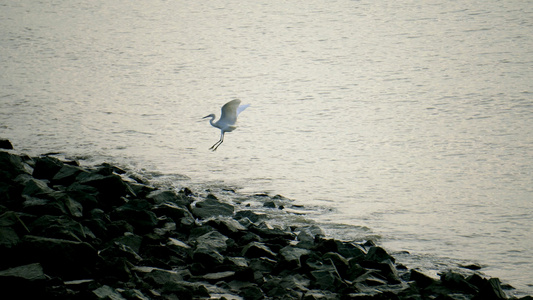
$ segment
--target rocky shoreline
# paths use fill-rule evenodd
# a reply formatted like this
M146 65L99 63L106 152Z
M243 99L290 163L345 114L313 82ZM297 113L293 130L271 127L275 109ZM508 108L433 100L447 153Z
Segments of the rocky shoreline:
M220 200L212 194L202 198L186 188L178 192L151 185L146 179L129 175L118 167L108 164L83 168L75 161L63 161L51 156L34 157L0 150L0 278L2 299L132 299L366 299L518 299L506 295L498 278L487 278L475 272L468 276L450 271L440 274L440 278L433 278L420 271L395 263L395 259L372 241L348 242L324 237L321 229L315 225L301 226L272 226L268 215L238 204ZM7 149L11 144L4 140L0 146ZM533 299L528 295L519 299ZM265 201L269 206L274 201Z

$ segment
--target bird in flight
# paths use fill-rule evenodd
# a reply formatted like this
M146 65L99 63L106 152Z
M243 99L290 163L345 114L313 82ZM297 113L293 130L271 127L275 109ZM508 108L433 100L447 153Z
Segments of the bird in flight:
M209 149L215 152L219 146L223 143L225 133L230 132L236 129L237 127L236 125L237 117L243 110L250 106L250 104L240 105L241 101L242 100L236 99L225 104L221 109L221 116L219 120L215 122L213 122L216 117L215 114L210 114L202 119L211 118L209 121L212 126L221 129L221 134L220 139L211 147Z

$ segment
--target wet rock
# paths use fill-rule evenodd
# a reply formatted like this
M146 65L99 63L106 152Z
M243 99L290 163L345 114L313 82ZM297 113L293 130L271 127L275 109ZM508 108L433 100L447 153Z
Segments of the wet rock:
M31 196L41 195L45 195L54 192L54 190L49 187L46 181L37 179L31 178L27 180L26 179L24 188L22 192L22 195Z
M64 165L59 159L49 156L39 157L39 158L35 159L35 164L34 169L32 174L34 178L51 180L55 175Z
M107 285L104 285L92 291L93 293L96 297L96 299L105 299L122 300L126 300L117 290Z
M28 174L28 169L20 156L1 151L0 152L0 179L2 179L2 182L7 183L8 181L12 181L16 177L21 174Z
M106 175L99 174L98 172L81 172L76 178L77 182L84 185L88 185L96 188L99 193L101 200L105 202L101 204L107 204L111 206L118 205L121 201L117 201L120 197L125 196L130 189L120 176L114 174Z
M264 299L264 294L262 290L256 285L251 285L240 289L239 294L242 297L246 300L259 300Z
M44 269L47 270L47 274L58 276L68 279L81 278L87 275L94 266L98 260L97 251L91 246L84 242L78 242L66 240L26 235L22 240L19 249L28 260L28 262L36 261L40 262Z
M47 278L40 263L33 263L31 264L25 265L12 268L6 270L0 271L0 278L2 281L10 279L21 279L31 281L44 280Z
M220 232L229 236L237 236L236 233L242 232L246 230L246 227L241 224L236 220L232 218L228 217L218 217L208 221L206 224L214 228Z
M154 204L173 203L182 207L190 207L193 201L193 199L183 194L177 194L172 191L168 190L155 190L149 194L146 198L152 200Z
M13 149L13 146L9 140L5 139L0 139L0 149Z
M220 216L232 216L235 208L231 205L226 203L221 202L215 199L207 199L196 203L192 210L193 215L198 218L202 219L206 219L211 217Z
M386 252L383 248L375 246L371 246L368 250L365 259L369 261L380 262L387 260L389 260L393 262L396 260Z
M96 238L90 229L84 226L66 215L61 216L45 215L38 218L33 222L28 225L28 227L32 233L40 236L59 239L63 239L73 241L89 241Z
M112 240L113 243L117 243L126 246L136 253L140 253L141 245L142 245L143 237L132 233L126 233L126 234L120 237L118 237Z
M176 223L178 227L191 227L195 222L194 218L190 211L186 208L179 206L174 203L165 202L156 206L151 209L158 216L166 216L172 219Z
M346 283L339 277L335 270L331 269L324 268L320 270L316 270L311 272L311 276L313 277L312 284L313 287L321 289L335 292L342 288L346 287Z
M48 278L45 274L42 267L38 262L26 265L18 266L0 271L0 281L2 284L2 298L9 299L40 299L45 290L45 286Z
M99 201L99 193L97 189L91 186L80 184L76 182L68 187L65 192L71 199L81 204L86 211L90 211L100 206ZM99 208L106 208L106 211L109 206L107 205L103 205Z
M83 172L88 173L87 171L80 167L67 164L64 164L57 172L52 178L51 181L54 184L68 186L74 182L79 174Z
M475 294L479 291L477 287L469 283L463 275L449 271L442 274L440 278L443 284L453 290L464 292L470 294Z
M240 219L246 218L250 220L253 223L258 223L263 220L266 220L267 218L268 217L264 214L259 213L249 210L241 210L235 213L235 219L239 220Z
M272 252L269 247L262 243L258 242L252 242L244 247L242 251L241 255L250 258L256 258L265 257L274 259L276 257L276 253Z
M12 248L15 246L19 243L20 239L15 230L10 227L0 227L0 248Z
M50 200L28 196L24 196L25 201L23 202L23 206L22 211L26 213L33 214L40 214L53 215L57 216L64 215L68 213L64 203L60 201L54 199Z
M151 210L151 204L147 200L139 199L134 199L121 206L116 208L111 214L111 218L114 220L122 220L126 221L133 226L139 232L148 232L152 230L158 223L158 219L156 215Z
M335 241L337 248L337 252L341 255L347 259L355 258L360 259L364 258L367 254L363 246L360 246L362 245L351 242L349 242Z
M191 300L197 297L205 297L209 298L210 296L208 291L205 286L199 283L193 283L184 281L178 282L170 281L165 283L162 289L163 294L171 295L175 295L179 297L179 299Z
M393 263L390 259L386 259L381 262L369 261L359 261L359 265L367 269L371 269L379 271L382 276L390 283L396 284L401 282L397 269Z
M284 266L289 268L293 267L301 267L300 257L301 259L302 255L308 255L310 252L310 250L295 247L291 246L285 246L285 247L281 249L279 253L281 258L283 259L283 264L287 264Z
M328 252L323 255L322 260L328 264L332 265L335 269L338 274L344 278L349 266L348 260L341 255L337 253L333 252Z
M474 298L475 300L488 299L508 299L507 295L505 293L502 289L500 280L497 278L491 278L487 280L485 280L484 284L480 285L479 288L479 292Z
M213 282L217 282L223 280L228 281L232 280L235 275L236 272L234 271L222 271L224 272L209 273L201 276L200 278L207 281Z
M410 273L410 280L415 281L420 288L424 288L436 282L436 280L416 270L412 269Z

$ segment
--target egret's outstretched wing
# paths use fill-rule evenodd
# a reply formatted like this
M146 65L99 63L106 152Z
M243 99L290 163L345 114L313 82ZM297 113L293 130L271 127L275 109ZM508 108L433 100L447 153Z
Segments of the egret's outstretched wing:
M237 117L237 110L241 101L242 100L236 99L227 103L222 107L220 120L217 122L222 123L223 123L227 125L232 125L236 123Z
M237 115L238 115L244 110L251 105L249 104L244 104L246 105L242 105L238 106L237 111Z

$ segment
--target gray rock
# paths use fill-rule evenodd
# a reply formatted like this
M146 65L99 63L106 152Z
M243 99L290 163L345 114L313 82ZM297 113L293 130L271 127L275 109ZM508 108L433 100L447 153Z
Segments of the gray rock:
M113 243L114 242L127 246L132 249L135 253L140 253L141 245L144 237L130 233L129 233L119 237L113 239Z
M195 220L193 216L190 211L186 208L170 202L166 202L155 206L151 210L158 216L166 216L172 219L178 225L188 227L194 224Z
M13 149L13 146L9 140L5 139L0 139L0 149Z
M35 158L35 165L32 176L39 179L44 179L51 180L59 170L63 167L64 163L58 159L53 157L47 156L42 157Z
M205 286L199 283L193 283L184 281L178 282L172 281L168 281L170 282L165 283L162 289L162 294L169 294L178 296L180 300L183 299L188 300L192 300L194 296L194 298L201 297L201 298L205 297L209 298L211 296Z
M78 222L66 215L59 216L45 215L38 218L33 222L28 225L32 233L32 234L45 237L75 241L90 241L96 238L92 231Z
M25 202L24 200L23 204L22 211L26 213L39 215L41 214L58 216L68 214L67 209L64 203L60 201L33 197L24 195Z
M239 220L245 218L249 219L252 223L257 223L268 218L266 214L258 213L251 210L241 210L235 213L235 219Z
M31 196L41 195L48 194L54 192L54 190L49 187L46 181L38 179L31 178L25 182L25 185L23 190L22 191L22 195Z
M197 243L197 249L205 248L206 249L210 249L218 251L223 252L227 249L227 245L226 242L227 242L229 238L220 233L216 231L212 231L201 236L196 239Z
M475 299L508 299L507 295L505 293L502 289L500 280L497 278L491 278L487 280L486 280L485 284L481 285L480 288L479 294L476 295Z
M96 172L82 172L76 177L76 181L81 184L88 185L93 187L97 189L100 194L101 199L105 201L110 205L115 205L114 201L130 192L131 190L119 175L113 174L107 175L103 175Z
M176 194L175 192L168 190L155 190L149 194L146 198L152 200L156 204L169 203L173 203L180 206L185 207L189 207L193 201L193 199L183 194Z
M77 279L88 275L94 267L98 259L97 251L87 243L81 242L77 242L66 240L26 235L19 245L19 250L23 255L29 259L40 262L43 267L47 270L47 274L55 276L60 276L66 279Z
M300 259L302 255L306 255L310 253L310 250L295 247L291 246L287 246L283 248L282 248L279 253L282 259L288 264L287 267L301 267Z
M324 269L312 271L311 276L313 277L312 284L315 287L325 290L332 291L336 291L346 284L342 280L334 270L324 268Z
M149 273L144 274L144 279L149 283L153 284L157 286L163 286L165 283L170 282L179 282L183 281L183 276L178 272L170 270L158 269L159 268L153 268Z
M449 271L441 274L440 278L443 284L451 289L463 292L470 294L475 294L479 291L477 287L469 283L463 275Z
M20 240L19 236L17 234L13 228L9 227L0 227L0 248L12 248L18 244Z
M265 298L264 295L263 291L256 285L252 285L250 286L244 287L239 291L239 295L242 297L246 300L260 300Z
M33 263L31 264L25 265L12 268L5 270L0 271L0 279L12 278L25 279L23 280L34 281L43 280L47 279L40 263Z
M263 257L272 258L272 259L276 258L276 253L272 252L269 247L262 243L258 242L252 242L244 247L241 253L242 256L250 258L256 258Z
M78 166L68 165L70 164L64 164L52 178L52 183L55 184L67 186L73 183L78 175L83 172L89 173L86 170Z
M122 300L126 300L117 290L107 285L104 285L92 291L92 292L96 297L98 299Z
M207 219L211 217L222 216L232 216L234 212L234 206L226 203L221 202L215 199L208 199L199 202L198 201L192 209L192 212L195 217L202 219Z
M373 246L369 248L367 253L365 259L370 261L381 262L387 260L387 259L393 262L396 260L386 252L383 248L375 246Z
M156 226L158 222L158 218L151 210L151 204L146 200L138 199L134 199L121 206L116 208L111 214L111 218L115 220L125 220L130 224L138 231L143 232L147 232L151 231Z
M19 175L22 174L28 174L28 169L20 156L6 152L0 151L0 180L3 182L11 181Z
M424 288L436 282L436 280L416 270L412 269L410 273L410 280L415 281L419 287Z

